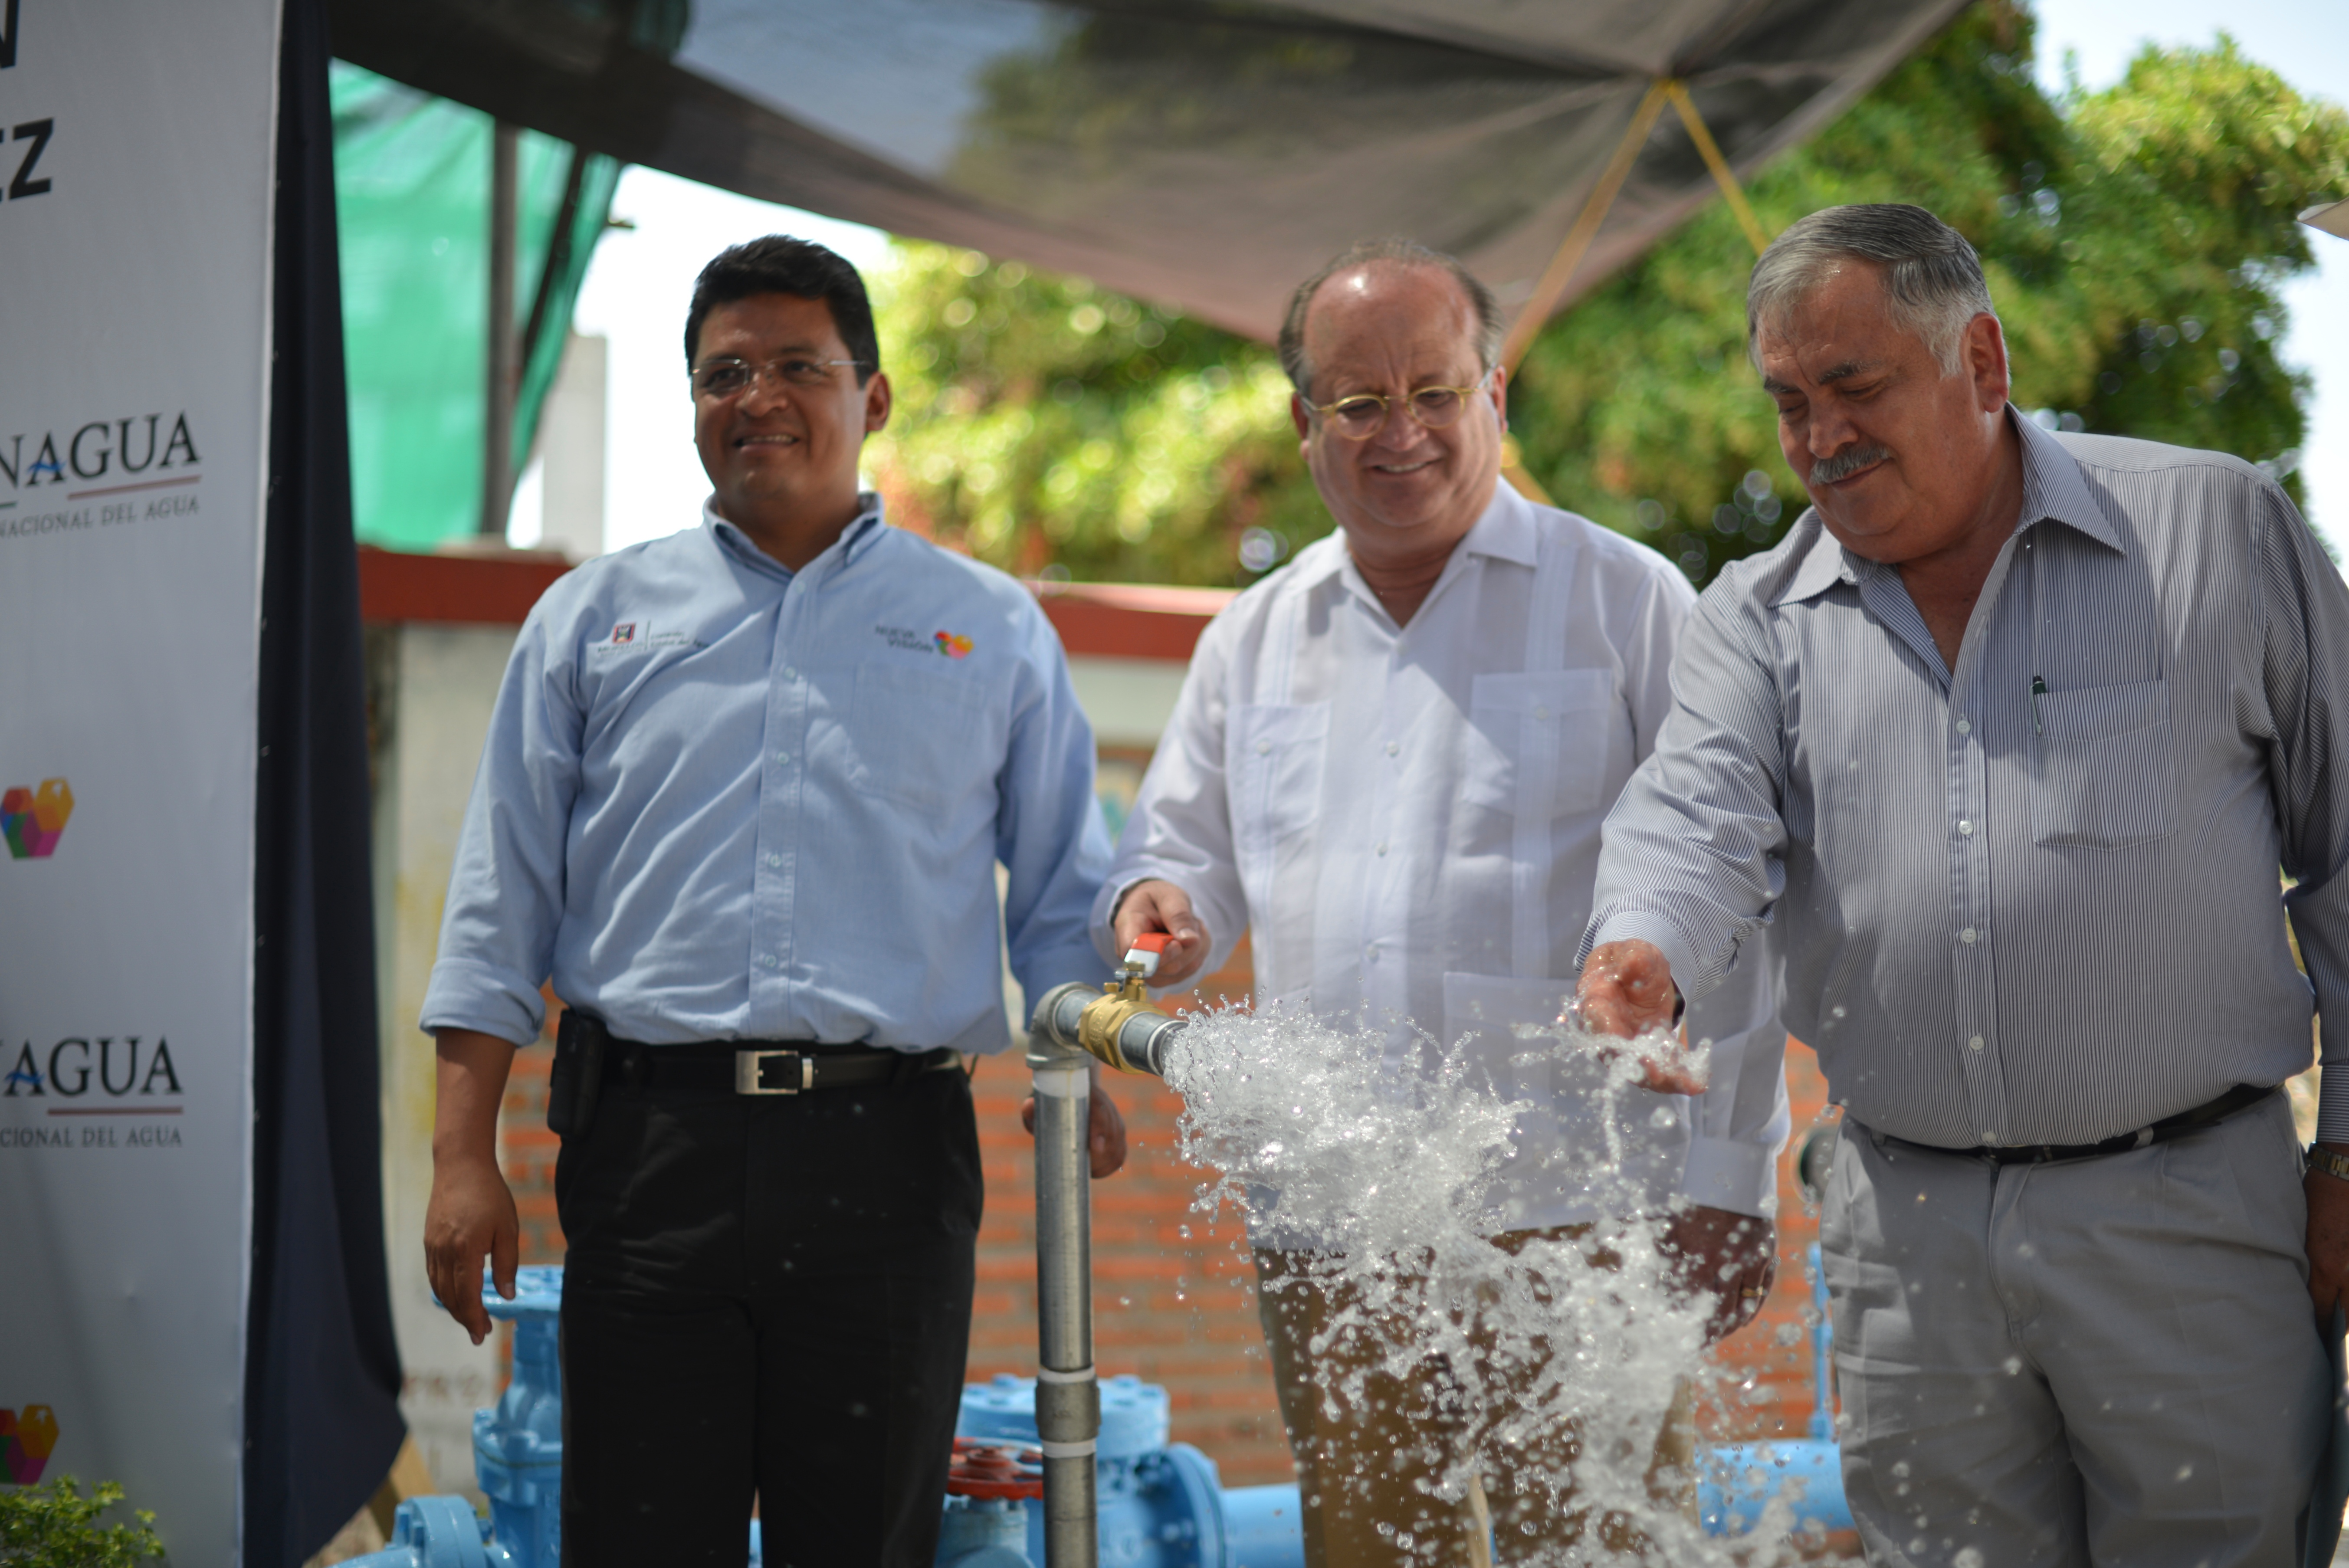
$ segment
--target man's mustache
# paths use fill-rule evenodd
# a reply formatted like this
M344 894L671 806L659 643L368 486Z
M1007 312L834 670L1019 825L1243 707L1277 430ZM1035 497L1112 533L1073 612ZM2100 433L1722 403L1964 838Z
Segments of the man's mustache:
M1893 455L1889 448L1879 445L1863 445L1814 462L1808 475L1808 481L1815 485L1831 485L1877 463L1889 459Z

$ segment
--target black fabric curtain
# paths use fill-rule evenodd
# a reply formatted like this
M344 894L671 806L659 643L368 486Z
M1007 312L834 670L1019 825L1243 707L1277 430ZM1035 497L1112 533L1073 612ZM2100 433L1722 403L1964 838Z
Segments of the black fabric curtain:
M316 1553L372 1495L391 1467L406 1429L395 1404L402 1379L390 1310L383 1223L363 663L351 499L325 7L321 0L285 0L282 24L274 230L274 335L262 614L255 882L254 1233L247 1346L243 1531L245 1568L293 1568Z

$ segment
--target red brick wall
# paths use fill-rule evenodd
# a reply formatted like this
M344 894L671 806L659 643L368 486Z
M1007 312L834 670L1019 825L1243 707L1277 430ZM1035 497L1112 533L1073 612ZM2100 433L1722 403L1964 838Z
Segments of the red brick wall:
M1291 1474L1258 1324L1241 1223L1227 1211L1212 1222L1190 1209L1205 1174L1177 1160L1174 1130L1181 1101L1153 1078L1111 1076L1111 1091L1129 1127L1129 1165L1117 1177L1094 1184L1092 1218L1097 1360L1103 1376L1130 1373L1169 1388L1174 1440L1194 1443L1217 1462L1226 1486L1287 1480ZM1018 1114L1030 1085L1019 1057L1009 1053L982 1061L973 1080L988 1195L978 1254L969 1377L1032 1376L1036 1351L1032 1161ZM1810 1051L1795 1044L1787 1055L1795 1139L1780 1162L1780 1274L1760 1318L1721 1347L1736 1374L1703 1425L1718 1439L1803 1434L1811 1402L1805 1253L1816 1229L1792 1181L1792 1155L1824 1105L1824 1088ZM501 1146L523 1224L523 1263L560 1263L563 1244L552 1192L555 1140L543 1126L548 1050L543 1047L518 1054L505 1101ZM1199 986L1202 995L1245 997L1249 981L1245 943L1229 965ZM1791 1346L1777 1342L1785 1326L1798 1330Z

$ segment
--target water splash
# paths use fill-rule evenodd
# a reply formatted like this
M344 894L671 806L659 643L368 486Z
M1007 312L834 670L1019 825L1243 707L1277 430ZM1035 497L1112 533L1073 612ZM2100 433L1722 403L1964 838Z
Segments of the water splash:
M1164 1078L1186 1103L1177 1129L1184 1158L1217 1174L1198 1195L1203 1212L1229 1202L1247 1212L1257 1243L1288 1250L1335 1307L1310 1346L1319 1366L1333 1350L1340 1368L1315 1390L1328 1419L1364 1408L1378 1387L1402 1387L1426 1449L1416 1457L1440 1499L1457 1505L1480 1483L1489 1494L1506 1468L1533 1520L1579 1513L1594 1525L1572 1543L1550 1539L1540 1556L1504 1544L1504 1560L1571 1564L1648 1562L1754 1567L1795 1558L1782 1545L1794 1522L1788 1503L1773 1503L1747 1537L1706 1537L1692 1519L1694 1474L1651 1469L1659 1438L1685 1379L1717 1404L1720 1377L1702 1356L1710 1299L1691 1295L1659 1248L1672 1221L1625 1129L1652 1118L1640 1082L1645 1060L1682 1054L1662 1036L1630 1043L1594 1037L1568 1025L1516 1030L1516 1055L1503 1065L1465 1046L1444 1052L1423 1037L1398 1060L1388 1032L1339 1028L1294 1012L1228 1007L1196 1013L1171 1053ZM1547 1079L1551 1068L1599 1102L1601 1136L1535 1158L1511 1138L1525 1106L1505 1086ZM1531 1178L1547 1191L1572 1192L1599 1218L1564 1233L1515 1233L1501 1245L1506 1192ZM1648 1543L1637 1559L1612 1550L1630 1535Z

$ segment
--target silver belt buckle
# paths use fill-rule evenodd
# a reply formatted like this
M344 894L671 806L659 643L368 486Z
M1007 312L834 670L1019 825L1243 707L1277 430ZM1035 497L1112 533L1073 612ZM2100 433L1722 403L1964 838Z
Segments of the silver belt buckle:
M812 1088L814 1058L807 1054L779 1048L739 1050L735 1056L735 1092L739 1095L792 1095ZM796 1057L799 1066L798 1083L768 1087L763 1082L763 1067L768 1058Z

